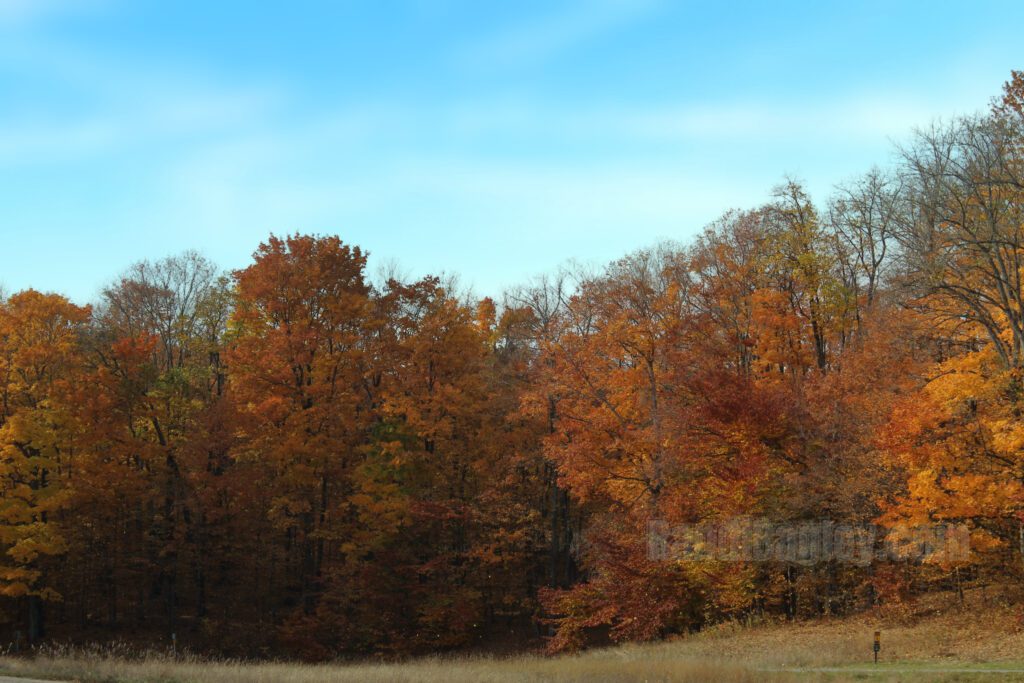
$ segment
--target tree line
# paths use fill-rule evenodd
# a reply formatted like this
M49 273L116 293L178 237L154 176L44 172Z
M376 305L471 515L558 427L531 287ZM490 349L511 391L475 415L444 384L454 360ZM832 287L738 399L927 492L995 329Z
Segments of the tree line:
M0 626L8 637L163 641L169 638L210 652L322 658L545 643L554 652L605 640L648 640L726 620L775 615L795 618L900 604L919 591L1022 579L1024 540L1024 75L1016 71L988 112L917 131L899 151L897 164L854 180L818 206L797 182L785 182L764 207L726 213L687 245L661 244L596 269L563 269L492 299L475 300L439 278L369 277L366 253L334 236L271 236L247 266L226 275L196 252L135 265L108 286L92 307L30 289L3 297L0 309ZM971 555L956 561L879 559L869 564L663 560L647 552L651 521L694 524L737 516L901 525L956 523L970 528Z

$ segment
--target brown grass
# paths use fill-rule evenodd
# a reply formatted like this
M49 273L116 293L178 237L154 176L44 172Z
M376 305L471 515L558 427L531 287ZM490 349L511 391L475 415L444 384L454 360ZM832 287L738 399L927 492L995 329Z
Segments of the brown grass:
M422 682L426 683L572 681L724 681L728 682L834 680L1007 680L1007 675L955 673L937 674L930 669L973 667L1023 668L1024 642L1016 609L984 602L975 594L962 606L946 595L918 603L914 610L794 624L769 624L753 627L723 625L694 636L657 644L628 645L555 658L524 656L505 658L430 658L402 664L307 665L280 663L207 662L150 656L141 661L121 656L74 656L39 657L33 660L0 659L0 674L80 681L163 683L192 681L215 683L379 683ZM882 630L882 663L877 674L860 671L871 666L872 631ZM847 671L823 671L836 666ZM1023 673L1010 679L1024 680Z
M806 622L743 627L733 624L725 624L684 639L654 647L668 647L692 657L723 657L758 662L761 667L817 667L871 663L873 632L879 630L882 634L881 662L921 662L969 664L1024 661L1024 637L1018 608L993 603L981 604L980 594L975 593L963 606L945 596L936 596L918 603L914 609L899 612L866 614L840 619L824 619Z
M792 674L781 672L758 672L738 666L705 661L689 661L659 657L637 659L630 657L591 657L544 659L526 657L504 660L482 659L445 660L433 659L404 664L319 665L213 663L140 662L50 660L29 666L4 668L14 674L54 677L86 681L200 681L214 683L401 683L409 682L442 683L472 682L493 683L548 681L600 682L651 681L709 681L744 682L793 680Z

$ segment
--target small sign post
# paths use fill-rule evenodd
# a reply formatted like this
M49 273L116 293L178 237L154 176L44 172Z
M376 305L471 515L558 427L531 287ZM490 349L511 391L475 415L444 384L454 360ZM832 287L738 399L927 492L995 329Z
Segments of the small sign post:
M877 665L878 659L878 654L881 648L880 641L880 631L875 631L874 634L873 650L874 654L874 661Z

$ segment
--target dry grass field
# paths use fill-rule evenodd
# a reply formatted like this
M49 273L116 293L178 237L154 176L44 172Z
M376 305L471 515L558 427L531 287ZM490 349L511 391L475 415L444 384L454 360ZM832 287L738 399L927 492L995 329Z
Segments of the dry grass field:
M730 682L830 680L906 681L929 680L955 681L1024 680L1024 640L1017 609L982 603L976 594L963 607L947 598L930 600L909 613L874 615L792 624L768 624L757 626L723 625L691 637L656 644L620 646L561 657L519 656L507 658L429 658L401 664L343 664L309 665L281 663L209 662L192 659L59 656L32 659L0 659L0 675L89 682L175 683L189 681L216 683L424 683L572 681L723 681ZM872 633L881 629L883 646L880 665L871 663Z

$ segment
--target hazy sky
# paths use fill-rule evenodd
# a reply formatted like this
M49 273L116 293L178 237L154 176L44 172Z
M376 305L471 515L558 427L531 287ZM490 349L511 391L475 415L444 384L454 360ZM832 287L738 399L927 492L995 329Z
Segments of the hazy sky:
M584 2L401 2L0 0L0 280L10 292L30 286L63 292L84 303L132 262L196 248L226 268L240 267L270 232L334 233L369 250L376 261L395 259L416 275L442 270L457 272L481 294L491 294L569 259L603 262L666 237L684 241L726 209L760 204L786 173L803 179L821 202L834 185L891 158L891 142L934 119L983 109L1013 68L1024 68L1024 2L677 2L597 0Z

